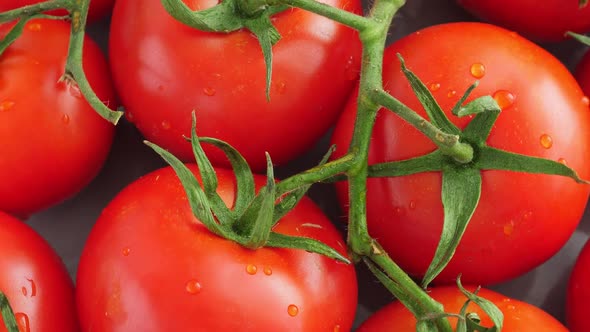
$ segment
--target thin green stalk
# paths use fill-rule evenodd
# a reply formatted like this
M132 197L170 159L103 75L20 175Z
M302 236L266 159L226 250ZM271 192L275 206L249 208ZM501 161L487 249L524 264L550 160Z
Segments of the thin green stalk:
M63 8L68 8L71 4L72 0L50 0L22 7L12 10L0 13L0 23L10 22L17 19L21 17L30 16L50 10L58 9Z
M80 91L87 101L98 113L102 117L113 124L117 124L123 113L119 111L112 111L96 94L89 83L83 68L83 47L85 36L86 21L90 0L77 0L71 10L72 26L67 60L66 65L66 73L63 78L66 81L71 80L70 84L76 84Z

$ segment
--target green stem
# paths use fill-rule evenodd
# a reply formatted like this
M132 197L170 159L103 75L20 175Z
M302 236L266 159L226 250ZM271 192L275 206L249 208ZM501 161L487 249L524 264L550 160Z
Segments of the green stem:
M385 91L381 89L376 89L369 92L371 100L383 106L393 112L412 125L425 135L441 149L444 154L449 156L461 163L467 163L473 160L473 149L471 145L459 141L459 136L445 133L401 102Z
M3 292L0 292L0 310L5 327L8 332L19 332L19 328L13 311L7 298Z
M76 84L88 103L95 109L100 116L113 124L117 124L123 113L119 111L113 111L103 103L96 94L90 85L83 68L83 50L85 34L86 21L90 0L76 0L71 7L72 27L67 60L66 65L66 72L63 78L71 84Z
M50 0L22 7L12 10L0 13L0 23L3 23L15 20L21 17L30 16L51 10L70 7L72 0Z

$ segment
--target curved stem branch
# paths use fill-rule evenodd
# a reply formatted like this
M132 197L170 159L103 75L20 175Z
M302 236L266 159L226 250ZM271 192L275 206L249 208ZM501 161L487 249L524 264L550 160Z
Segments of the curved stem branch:
M21 18L19 17L30 16L51 10L70 7L72 0L50 0L26 6L12 10L0 13L0 23L9 22Z

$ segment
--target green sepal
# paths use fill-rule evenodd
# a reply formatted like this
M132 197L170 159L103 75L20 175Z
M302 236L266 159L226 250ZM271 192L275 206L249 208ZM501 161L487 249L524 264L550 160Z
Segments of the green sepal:
M236 178L236 196L233 210L237 217L245 211L254 198L256 193L254 179L253 175L247 162L239 152L229 144L219 139L208 137L200 137L199 140L204 143L212 144L223 151L230 162Z
M7 298L3 292L0 292L0 308L4 324L8 332L19 332L18 324L17 323L16 318Z
M204 192L211 207L212 212L217 216L219 223L224 224L232 224L235 219L235 216L222 199L217 192L218 180L215 170L206 155L202 147L199 139L196 133L196 119L195 112L192 112L192 114L191 147L192 145L193 154L197 163L203 185Z
M161 0L162 5L169 14L177 20L184 24L202 31L213 32L223 32L227 33L241 29L243 26L242 19L235 14L235 1L230 0L224 1L213 7L204 10L194 11L187 6L183 1L175 0Z
M422 287L426 288L431 281L443 270L451 259L479 202L481 191L481 175L479 170L472 167L468 167L449 165L443 169L442 176L442 201L444 213L443 227L438 245L433 259L430 264L422 281Z
M456 103L451 111L452 114L456 116L460 116L461 110L463 108L463 104L469 96L474 89L479 85L479 81L475 81L464 93L462 97Z
M280 40L281 36L271 22L269 14L264 14L257 18L248 20L245 21L245 27L249 29L257 38L261 47L266 67L266 85L265 92L267 100L270 100L270 92L272 76L272 60L273 58L272 47Z
M266 245L273 225L273 217L276 199L275 196L275 183L273 166L269 155L267 152L267 184L259 190L258 196L261 197L260 207L256 209L256 215L253 223L246 225L249 226L246 230L246 241L242 244L251 249L256 249Z
M206 195L203 191L193 173L189 170L185 164L169 152L150 142L144 140L144 143L150 147L164 159L175 171L186 193L192 212L209 230L215 234L228 239L235 239L231 232L222 225L216 222Z
M579 8L583 8L587 6L588 4L588 0L579 0L578 6Z
M583 44L587 46L590 46L590 37L580 34L569 31L565 34L572 37Z
M480 150L479 157L476 162L477 168L484 170L501 170L539 174L559 175L571 178L578 183L589 184L589 182L579 177L576 171L566 165L556 161L514 153L486 146Z
M458 108L455 114L459 117L462 117L477 114L484 112L491 112L495 111L500 112L501 110L499 106L495 100L490 96L483 96L473 100L464 106Z
M462 285L459 277L457 280L457 285L460 290L468 299L462 310L465 318L466 330L470 332L472 331L485 332L498 332L502 330L504 316L502 312L495 304L488 300L477 295L479 287L472 293L465 289ZM485 327L480 324L479 318L476 314L465 313L467 306L469 302L473 302L485 312L492 321L494 325L491 327Z
M265 245L266 247L283 248L299 249L314 253L316 253L347 264L350 264L350 260L336 250L322 242L311 238L287 235L274 232L271 232L268 240Z
M488 107L483 111L475 115L475 116L467 125L463 130L461 137L475 143L479 146L484 146L486 141L490 134L494 124L501 112L499 107L495 101L492 102L483 100L483 106Z
M441 151L437 149L431 153L417 157L399 161L378 163L369 166L368 173L368 177L393 177L402 176L425 172L441 171L444 163L444 156Z
M279 203L275 206L274 217L273 226L284 216L296 206L299 202L305 195L311 186L311 184L306 184L288 193L282 197ZM332 145L328 150L319 163L318 168L328 162L330 157L336 149L335 145Z
M451 134L459 134L460 132L459 128L454 125L447 117L438 103L429 90L419 78L410 70L406 67L405 62L401 55L398 53L397 55L401 64L402 71L408 80L415 94L425 109L432 124L446 133Z

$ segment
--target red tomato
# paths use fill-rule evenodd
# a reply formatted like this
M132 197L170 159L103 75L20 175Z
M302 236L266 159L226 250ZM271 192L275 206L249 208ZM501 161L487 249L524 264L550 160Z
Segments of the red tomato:
M0 150L2 154L0 161L0 209L23 217L57 203L81 190L98 173L108 154L114 136L114 127L98 115L84 99L76 86L60 81L64 71L69 38L70 25L66 22L51 20L35 20L28 23L21 37L0 56ZM90 82L102 100L113 105L114 95L105 59L97 45L86 38L84 52L84 67ZM4 25L0 27L0 37L7 33L9 26Z
M457 0L458 3L477 17L516 31L528 37L541 40L556 41L564 39L566 31L572 31L582 33L590 31L590 5L579 9L578 0L544 0L541 6L538 0Z
M268 103L265 94L265 65L258 41L249 31L243 30L228 34L201 32L175 21L164 9L159 0L129 1L117 1L113 14L110 39L111 63L115 83L129 118L148 140L166 148L185 161L194 160L190 144L183 138L190 135L192 111L197 110L197 131L200 136L212 136L228 142L241 152L254 170L264 170L266 165L265 151L269 152L275 164L282 164L304 152L315 143L335 121L353 87L359 71L360 45L356 32L338 23L300 9L288 10L273 17L273 22L283 38L274 46L272 86ZM326 4L357 12L361 11L360 0L328 0ZM217 0L185 0L192 9L203 9L217 5ZM228 164L224 154L211 147L206 147L206 151L215 164ZM133 24L129 24L129 17L133 17Z
M30 331L59 331L68 332L78 331L73 283L62 261L46 241L31 228L19 220L0 211L0 272L0 289L7 297L13 309L21 332ZM7 332L4 324L0 315L0 332Z
M478 295L494 303L504 313L503 332L553 332L568 331L558 320L542 310L530 304L518 300L512 299L490 290L480 289ZM386 306L370 317L359 328L356 332L406 331L416 331L416 318L399 302L394 302ZM446 286L432 288L428 294L443 304L446 313L459 313L467 299L456 286ZM481 324L490 327L494 325L487 315L476 304L471 303L466 312L475 313L482 319ZM448 318L454 328L457 322L457 318ZM465 287L472 292L475 287Z
M88 15L88 22L94 22L105 16L109 14L114 4L115 0L91 0L90 7ZM46 1L48 0L2 0L0 3L0 12L6 11L19 8L24 6L42 2ZM65 15L67 14L64 10L59 10L50 14L61 15Z
M586 52L580 61L575 69L575 76L585 94L590 96L590 52Z
M575 264L569 280L567 293L566 312L566 321L568 326L572 332L582 332L588 330L588 312L590 312L590 305L588 301L590 297L590 286L587 281L590 280L590 242L587 242L579 255Z
M565 67L546 51L519 36L501 28L481 23L454 23L430 27L407 36L389 46L385 55L383 79L385 86L391 94L423 116L427 116L402 73L395 53L401 53L408 65L425 83L451 120L462 129L469 122L469 118L457 118L449 112L466 89L476 80L481 81L469 99L491 94L503 109L487 141L489 146L527 155L536 156L566 163L586 179L590 179L590 123L588 102L579 86ZM453 259L437 281L453 281L461 272L466 283L487 284L503 281L522 274L539 265L557 252L572 234L583 214L589 191L589 186L577 184L571 179L557 176L491 170L482 172L482 191L480 201ZM370 234L380 242L396 262L413 275L423 275L432 259L442 230L441 176L438 171L394 178L375 178L368 181L367 204L367 220ZM369 153L369 164L415 157L435 150L435 145L417 130L389 111L381 110L376 121ZM350 140L357 101L353 98L338 123L333 136L333 143L340 147L337 156L344 153ZM347 189L345 183L339 183L338 188L341 203L346 206Z
M354 318L357 301L357 287L354 266L340 263L326 257L300 250L264 248L253 251L212 234L192 214L183 188L173 170L167 167L148 174L126 188L106 207L91 233L82 255L77 276L77 299L79 316L83 330L112 331L182 331L193 329L208 331L317 331L350 330ZM338 231L311 200L305 199L277 224L274 230L280 233L315 238L345 253L345 245ZM228 205L234 200L235 182L232 171L218 169L219 193ZM263 185L266 178L257 175L256 180L258 186ZM197 172L196 166L190 165L192 171Z

